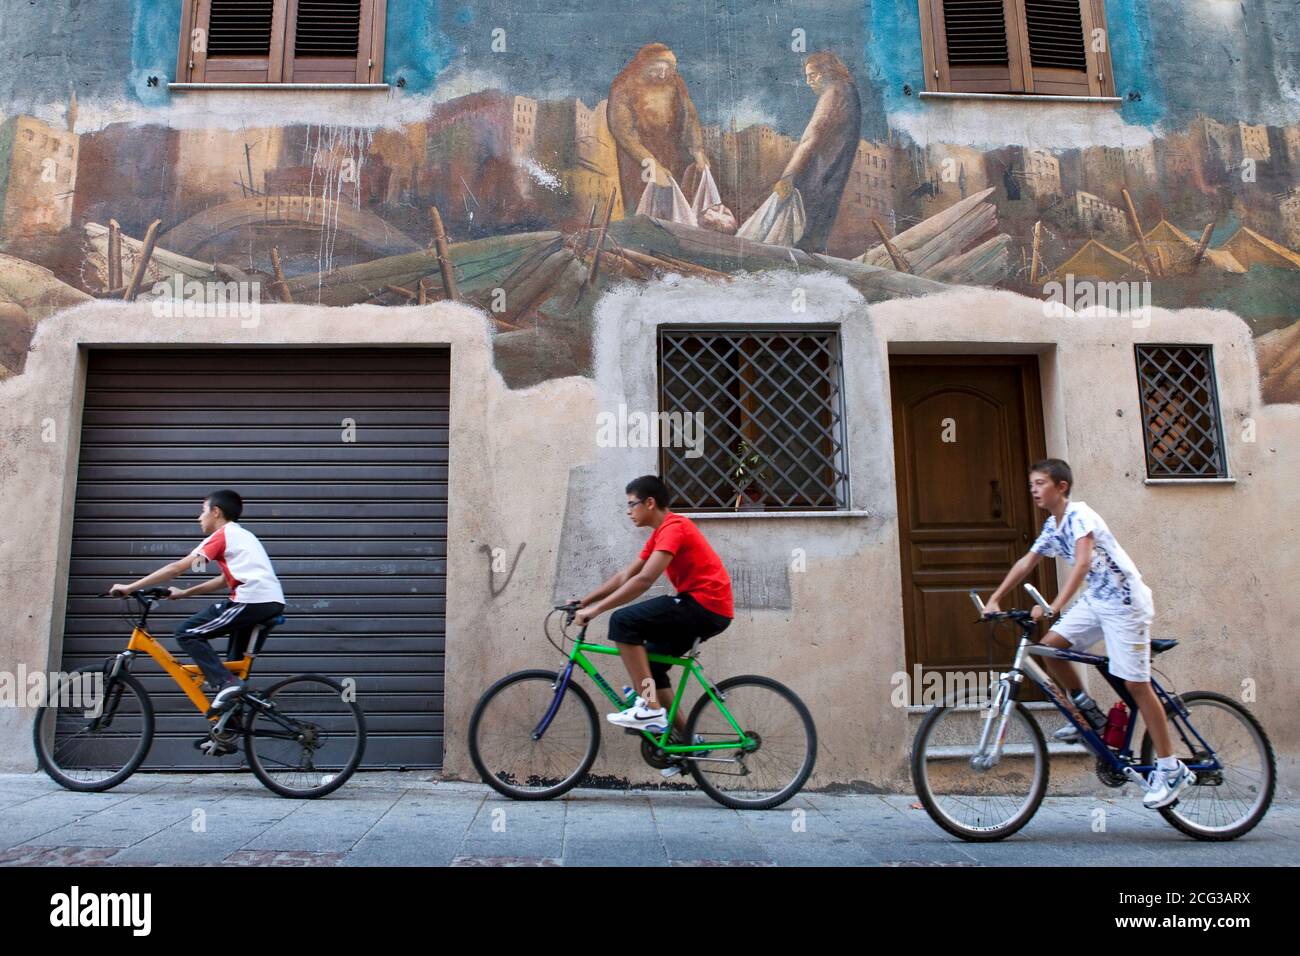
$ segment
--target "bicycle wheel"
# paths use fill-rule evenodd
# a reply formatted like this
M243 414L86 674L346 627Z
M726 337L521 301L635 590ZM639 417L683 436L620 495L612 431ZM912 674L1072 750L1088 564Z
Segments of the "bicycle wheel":
M469 728L470 758L485 783L507 797L522 800L550 799L569 791L581 781L595 760L599 747L600 727L594 705L584 690L570 681L552 721L540 739L534 739L533 732L553 703L559 674L539 669L514 673L495 682L478 701L471 717Z
M1001 840L1019 831L1034 815L1046 794L1049 772L1047 746L1040 727L1021 703L1015 703L1007 720L1001 757L996 766L981 770L970 763L978 748L987 720L999 720L999 714L989 714L985 698L959 699L930 711L923 720L913 742L910 772L918 797L933 820L950 834L975 843Z
M124 671L109 683L104 682L104 665L90 665L68 673L50 693L49 701L37 711L32 737L39 765L55 782L72 791L103 792L123 782L139 767L149 752L154 732L154 715L151 700L137 679Z
M1271 744L1261 724L1245 707L1227 696L1213 692L1195 691L1180 696L1189 713L1191 725L1213 749L1222 766L1220 772L1199 774L1197 783L1186 789L1174 804L1158 809L1162 816L1180 832L1204 841L1224 841L1234 839L1253 829L1267 812L1274 794L1276 781L1275 758ZM1188 764L1201 761L1198 741L1191 739L1197 751L1188 747L1175 727L1170 726L1176 756ZM1141 759L1144 764L1154 764L1154 744L1148 730L1143 737Z
M798 792L813 771L817 747L816 727L807 708L795 693L777 681L757 676L738 676L721 681L715 687L732 718L757 745L754 750L724 749L685 760L699 787L720 804L737 809L769 809L782 803ZM694 740L697 733L706 741L736 741L738 735L724 713L708 694L698 699L689 717L686 740Z
M266 690L253 692L259 700L242 703L245 750L250 769L265 786L279 795L294 798L316 798L335 791L354 773L364 755L366 732L364 715L357 701L348 699L345 687L333 679L318 675L296 675L278 682Z

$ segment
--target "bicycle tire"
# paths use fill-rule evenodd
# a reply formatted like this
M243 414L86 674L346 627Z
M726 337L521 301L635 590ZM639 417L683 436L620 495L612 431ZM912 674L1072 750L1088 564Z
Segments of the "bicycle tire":
M1262 799L1248 815L1234 826L1227 828L1202 828L1188 821L1177 812L1182 799L1169 806L1158 808L1160 815L1177 830L1196 839L1208 842L1223 842L1238 838L1257 826L1269 809L1276 789L1276 759L1272 745L1262 725L1248 709L1228 696L1211 691L1194 691L1178 696L1185 705L1202 701L1212 701L1235 712L1257 734L1266 755L1267 782L1263 790ZM1154 744L1149 730L1145 730L1140 754L1143 764L1154 764ZM1189 789L1194 791L1198 788L1194 785ZM1214 747L1214 741L1208 741Z
M261 783L273 792L284 797L300 799L315 799L333 792L343 785L353 774L363 758L367 739L365 718L358 702L344 700L346 690L342 684L331 678L315 674L298 674L282 680L257 693L263 698L274 701L275 696L287 687L296 684L316 683L324 685L337 694L353 717L357 740L352 752L340 769L328 775L328 779L314 787L298 788L288 787L272 777L258 752L257 726L259 719L264 719L262 710L243 704L245 754L250 768ZM292 713L285 712L285 716L301 723L311 723L293 717ZM320 773L313 768L310 773Z
M718 803L733 809L771 809L783 803L799 792L813 771L818 746L815 723L807 707L793 690L773 679L754 675L742 675L723 680L715 685L715 690L724 696L737 688L745 685L763 687L783 697L792 705L804 727L806 753L798 771L788 784L775 793L758 800L741 800L717 786L708 777L705 767L696 761L686 760L687 765L699 788ZM688 718L686 740L693 740L697 731L698 722L708 707L717 707L707 694L698 699Z
M104 685L105 705L115 686L129 689L139 702L142 727L140 742L131 756L122 768L103 780L95 781L82 781L68 776L57 764L53 754L48 753L41 729L51 711L57 720L57 707L52 709L48 703L37 710L33 730L33 743L39 766L53 780L66 789L79 792L104 792L122 783L136 771L146 758L151 747L155 728L155 716L151 700L141 683L130 673L124 671ZM72 671L70 675L102 672L105 665L88 665ZM53 689L52 699L57 699L60 689Z
M954 821L941 810L930 788L929 775L924 763L925 746L935 728L946 715L962 706L962 702L955 702L934 708L926 714L914 738L910 763L913 787L931 819L944 830L952 835L969 842L993 842L1007 838L1020 830L1033 818L1045 797L1050 775L1050 761L1046 743L1042 730L1022 703L1016 702L1014 706L1017 713L1030 729L1030 739L1038 765L1042 766L1042 772L1033 783L1026 803L1012 819L995 829L980 829L965 827Z
M575 769L553 786L539 789L526 789L512 785L501 777L502 770L491 771L483 754L479 739L484 717L493 699L514 685L524 681L548 681L553 688L560 676L557 672L540 669L531 669L510 674L493 683L479 699L471 716L468 732L470 758L483 781L503 796L517 800L546 800L560 796L577 786L586 776L597 756L600 742L600 726L595 707L587 693L571 680L566 689L566 697L571 692L586 720L590 733L587 747ZM544 712L533 714L521 714L525 721L534 724L543 716Z

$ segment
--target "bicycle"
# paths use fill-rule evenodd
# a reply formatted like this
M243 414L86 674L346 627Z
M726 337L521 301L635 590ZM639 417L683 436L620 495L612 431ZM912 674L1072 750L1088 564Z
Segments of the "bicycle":
M992 695L956 694L927 714L917 732L912 749L911 770L914 787L931 818L947 832L970 842L1002 840L1026 826L1043 800L1048 782L1048 753L1042 730L1019 700L1026 679L1037 685L1078 731L1082 742L1096 759L1095 772L1103 784L1116 789L1131 781L1145 786L1143 778L1155 769L1154 746L1148 730L1135 757L1132 748L1138 712L1124 681L1108 673L1108 657L1038 645L1031 640L1036 627L1030 611L1016 610L987 614L975 590L969 593L984 622L1013 621L1021 632L1013 663L999 678ZM1259 823L1271 804L1277 782L1273 748L1260 722L1243 706L1225 695L1206 691L1170 694L1153 676L1151 684L1168 717L1176 752L1197 777L1178 801L1158 809L1163 818L1182 833L1204 841L1227 841L1244 835ZM1130 715L1121 746L1109 746L1087 720L1079 715L1033 657L1052 657L1094 666L1127 707ZM1152 656L1172 651L1178 640L1151 640ZM1045 611L1050 605L1031 584L1024 587ZM1193 723L1191 711L1207 726L1212 745ZM1232 722L1221 729L1217 718Z
M70 791L105 792L129 778L148 756L157 722L149 693L130 670L135 659L145 654L157 662L205 717L210 704L202 689L204 678L199 666L182 664L146 630L150 610L169 594L167 588L155 587L131 592L129 596L140 604L127 649L101 663L69 671L37 713L32 737L40 767L56 782ZM316 798L337 790L355 772L364 752L366 737L364 714L341 683L319 674L300 674L284 678L264 690L247 689L235 706L211 718L208 735L194 742L196 747L214 756L242 751L252 772L269 790L289 798ZM246 648L236 648L233 635L227 656L242 655L225 663L226 668L246 682L259 651L273 628L285 622L282 615L253 630Z
M722 805L736 809L769 809L783 803L800 790L812 772L817 744L815 727L808 709L794 692L773 679L751 675L732 677L713 685L698 662L700 641L697 637L690 652L680 657L649 653L650 661L684 668L662 732L628 729L624 732L640 737L640 755L649 765L662 770L681 760L704 792ZM488 688L474 708L469 727L470 758L485 783L506 797L521 800L553 799L569 791L584 778L597 756L601 724L590 696L572 680L576 668L584 671L619 711L633 704L635 691L625 697L614 691L587 655L619 655L617 647L585 642L586 625L571 639L567 630L578 609L577 603L555 606L543 623L544 635L566 660L563 671L525 670L505 676ZM685 740L704 743L674 743L670 740L675 717L692 676L704 690L688 717ZM563 611L560 644L551 637L550 619Z

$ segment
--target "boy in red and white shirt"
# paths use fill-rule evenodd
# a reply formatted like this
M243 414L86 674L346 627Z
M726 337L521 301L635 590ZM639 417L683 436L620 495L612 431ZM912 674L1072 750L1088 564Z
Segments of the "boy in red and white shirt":
M120 596L170 580L192 570L203 570L214 562L222 574L189 589L171 588L169 598L174 600L229 588L231 596L190 617L174 632L178 642L200 668L215 692L208 716L226 711L243 691L243 683L224 666L220 657L207 641L228 634L233 646L243 646L255 627L279 616L284 611L284 594L265 549L255 535L237 523L243 508L242 498L235 492L226 488L206 496L198 521L207 537L190 554L130 584L114 584L109 593Z

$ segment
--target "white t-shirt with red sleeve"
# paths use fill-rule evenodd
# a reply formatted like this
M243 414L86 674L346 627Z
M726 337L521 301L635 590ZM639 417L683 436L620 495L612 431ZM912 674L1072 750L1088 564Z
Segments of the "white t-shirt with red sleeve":
M191 555L200 562L199 570L204 570L209 562L216 562L231 589L230 600L237 604L284 603L284 594L264 547L255 535L235 522L228 522L205 539Z

